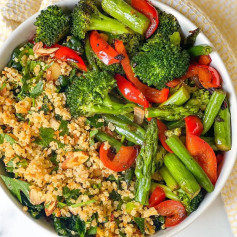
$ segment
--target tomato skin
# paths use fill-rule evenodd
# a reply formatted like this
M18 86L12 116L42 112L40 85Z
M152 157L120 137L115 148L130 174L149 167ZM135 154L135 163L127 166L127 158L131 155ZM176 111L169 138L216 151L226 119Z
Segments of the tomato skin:
M160 187L158 185L152 193L149 199L149 204L148 208L149 208L153 207L157 205L163 201L164 201L166 197L165 194L164 190Z
M159 215L167 217L165 219L165 226L167 227L171 227L176 225L183 221L186 218L187 214L185 208L181 202L173 200L168 200L162 202L156 206L155 207L155 208L159 214Z
M160 141L162 145L165 149L166 150L171 153L173 153L173 152L169 147L165 141L166 141L165 131L167 130L167 126L164 123L157 119L158 132L158 136Z
M103 142L100 147L99 153L101 162L105 165L104 166L116 172L121 172L131 167L135 161L135 160L137 156L137 150L135 147L131 146L122 146L116 155L113 155L113 157L109 157L109 155L110 149L104 149L105 144Z
M186 133L188 134L197 135L195 136L200 136L203 130L203 126L202 121L196 116L192 116L192 115L187 117L183 120L185 120L186 128Z
M217 177L217 161L216 156L213 150L209 144L199 137L195 135L189 134L187 134L186 139L186 144L187 148L190 153L197 161L209 178L213 185L216 183Z

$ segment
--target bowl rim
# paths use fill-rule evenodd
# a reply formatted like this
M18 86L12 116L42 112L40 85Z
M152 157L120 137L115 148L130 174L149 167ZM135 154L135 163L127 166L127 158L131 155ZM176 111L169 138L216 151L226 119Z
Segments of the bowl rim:
M237 139L232 139L232 158L228 160L228 164L223 165L222 170L225 166L225 174L221 174L224 172L221 172L214 190L212 193L206 195L199 208L178 225L174 227L159 231L158 234L152 236L172 236L176 234L181 231L189 225L209 207L217 197L227 180L234 166L237 155ZM233 114L237 115L237 100L236 95L232 81L224 64L219 54L215 52L216 56L219 60L221 69L220 73L225 75L225 79L229 84L229 89L231 92L230 94L232 98L231 109L231 119L233 122ZM45 231L46 230L51 233L54 233L56 237L56 232L52 231L52 228L48 228L46 225L34 220L29 214L22 211L22 206L10 192L5 186L0 179L0 187L5 195L12 201L22 215L29 217L30 221ZM40 11L33 15L21 24L13 31L5 42L2 46L0 50L0 56L8 48L10 44L14 42L18 34L23 31L26 30L29 25L32 25L35 18L40 12ZM186 22L186 24L190 26L194 29L198 27L194 23L181 13L170 6L166 4L159 2L155 0L150 0L154 5L174 15L178 18L183 18ZM60 6L64 7L77 2L77 0L65 0L54 4ZM213 45L205 35L201 31L200 35L204 41L208 42L211 45ZM232 131L234 130L233 123L232 121ZM204 200L205 200L205 205L203 205ZM181 28L183 27L181 23ZM232 136L233 138L233 131Z

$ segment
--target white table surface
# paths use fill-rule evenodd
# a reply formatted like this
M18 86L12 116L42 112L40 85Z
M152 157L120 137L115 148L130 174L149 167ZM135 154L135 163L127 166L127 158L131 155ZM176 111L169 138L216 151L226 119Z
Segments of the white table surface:
M51 234L38 226L38 225L32 222L22 214L20 210L8 199L1 189L0 190L0 237L16 237L14 236L23 237L50 237ZM193 223L187 228L175 237L232 237L234 236L231 232L230 226L227 217L220 195L217 200L213 203L209 209L205 212Z

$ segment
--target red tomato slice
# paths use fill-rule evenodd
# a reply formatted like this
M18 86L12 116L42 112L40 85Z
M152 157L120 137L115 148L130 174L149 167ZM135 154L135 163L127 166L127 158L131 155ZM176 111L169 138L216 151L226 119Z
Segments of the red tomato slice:
M160 141L162 145L168 152L173 153L173 152L169 147L165 141L166 141L165 131L167 130L167 126L164 123L157 119L158 132L158 136Z
M156 206L160 203L165 200L166 197L165 194L164 190L160 187L158 185L152 193L149 200L149 204L148 208Z
M185 208L181 202L173 200L168 200L163 202L162 202L156 206L155 207L159 214L166 217L165 222L165 226L168 227L174 226L178 224L183 221L186 217L187 216Z
M200 136L203 130L203 125L200 119L196 116L189 116L184 119L185 120L186 128L186 133L188 134L197 135L195 136Z
M186 139L186 144L187 148L190 153L197 161L209 178L212 183L215 184L217 179L217 161L216 156L213 150L209 144L199 137L191 134L187 134Z
M135 147L131 146L122 146L116 155L114 155L108 148L107 150L103 147L105 146L104 143L102 143L99 151L100 159L104 165L106 167L114 171L119 172L126 170L132 166L137 156L137 150Z

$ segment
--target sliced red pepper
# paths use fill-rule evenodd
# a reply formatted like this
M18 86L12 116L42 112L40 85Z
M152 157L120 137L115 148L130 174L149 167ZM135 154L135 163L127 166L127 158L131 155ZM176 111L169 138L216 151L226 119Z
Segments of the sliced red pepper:
M167 126L164 123L157 119L158 132L159 130L158 135L159 139L162 145L168 152L173 153L173 152L169 147L165 141L166 141L165 131L167 130Z
M175 79L166 83L166 87L167 86L171 88L173 88L180 84L183 80L179 78L177 79Z
M166 196L164 190L160 187L158 185L152 193L149 199L149 204L148 208L150 208L156 206L160 203L165 200Z
M209 144L198 136L190 134L187 134L186 139L186 144L187 148L190 153L197 161L209 178L213 185L216 183L217 177L217 161L216 156L213 150Z
M130 64L130 61L125 48L123 42L119 40L115 40L115 47L116 51L124 56L124 59L121 60L121 64L129 81L131 81L144 95L148 101L156 103L161 103L165 102L168 98L169 93L169 89L167 88L165 88L161 90L159 90L149 87L141 82L135 75Z
M203 130L203 125L201 120L196 116L191 115L191 116L186 117L185 119L186 129L186 133L188 134L197 135L195 136L200 136Z
M111 149L105 149L105 145L103 142L100 147L99 153L101 162L103 163L105 167L109 168L109 169L117 172L121 172L128 169L132 166L135 161L137 154L137 150L135 147L131 146L122 146L116 155L109 150Z
M122 76L116 73L115 78L117 82L117 85L120 91L126 99L130 101L138 104L144 107L144 108L148 108L149 107L149 103L146 99L145 97L140 90L137 89L132 83L127 80Z
M96 31L92 31L90 34L90 44L92 49L97 56L104 64L109 65L116 63L120 63L120 62L123 57L123 56L115 51L107 42L104 38L102 38L100 34Z
M58 45L54 45L54 47L58 47L59 48L55 53L55 58L64 61L71 61L75 63L79 69L83 70L83 71L87 72L87 68L86 65L83 60L78 54L78 53L71 49L65 46Z
M211 55L202 55L200 56L199 56L198 60L198 64L202 65L206 65L209 66L211 64L212 60L210 56Z
M197 64L198 65L190 65L188 74L186 75L189 77L194 76L198 76L199 78L199 80L203 87L207 88L219 88L221 85L221 81L222 81L220 76L216 69L210 66L205 65L201 65Z
M183 221L186 217L187 216L185 208L181 202L173 200L169 200L162 202L156 206L155 207L159 215L167 217L165 219L165 226L168 227L174 226L178 224Z
M159 23L159 20L158 13L155 7L150 3L146 0L131 0L131 3L132 7L133 7L140 12L150 19L150 25L145 34L146 38L148 38L155 32L158 27Z

